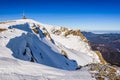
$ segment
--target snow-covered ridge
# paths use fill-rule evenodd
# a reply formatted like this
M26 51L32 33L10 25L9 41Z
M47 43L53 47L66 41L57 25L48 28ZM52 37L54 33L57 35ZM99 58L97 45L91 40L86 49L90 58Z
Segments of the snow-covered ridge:
M74 70L79 66L83 66L87 64L94 63L99 63L100 61L98 57L95 52L90 49L90 47L86 41L88 41L83 36L80 32L79 30L73 30L65 28L57 27L50 25L43 24L38 22L31 19L19 19L21 20L16 20L8 22L2 24L1 22L0 27L0 28L5 29L3 28L8 29L5 31L0 33L1 40L3 40L0 44L2 46L7 46L7 48L12 49L10 50L14 53L12 55L17 58L24 60L38 63L54 67L62 69L70 70ZM82 37L80 36L82 35Z
M57 49L57 47L50 41L49 40L46 36L43 31L45 31L38 28L37 31L38 29L38 34L35 33L32 29L31 23L26 22L19 20L21 21L16 21L16 25L15 23L11 23L11 26L9 22L8 25L9 23L8 30L4 32L3 32L2 36L5 36L7 41L4 41L4 46L7 46L7 48L12 49L10 50L14 53L12 55L17 58L24 60L38 63L54 67L62 69L73 70L75 70L77 67L77 63L75 61L68 59L61 55ZM38 27L36 24L34 27ZM4 39L4 38L5 37L1 38Z
M110 73L107 72L113 70L116 77L117 79L119 71L110 67L111 70L108 69L108 67L105 67L106 69L103 68L106 65L100 64L99 65L100 61L98 54L101 56L98 51L97 53L91 50L91 48L87 42L87 40L82 34L79 30L75 30L57 26L48 25L40 23L31 19L19 19L21 20L16 20L4 22L0 22L0 80L89 80L95 80L98 78L96 77L103 78L102 77L106 79L106 77L107 74L110 75L112 74ZM110 79L112 78L108 76L107 78ZM102 72L104 72L104 74L101 75ZM100 74L101 76L97 76Z

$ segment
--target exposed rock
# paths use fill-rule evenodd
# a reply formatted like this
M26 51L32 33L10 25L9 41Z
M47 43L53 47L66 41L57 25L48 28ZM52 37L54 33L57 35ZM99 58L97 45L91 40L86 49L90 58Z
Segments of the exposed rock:
M0 28L0 32L6 31L8 29L4 29Z
M87 65L90 66L90 71L92 71L91 74L95 76L97 80L105 80L106 77L108 80L120 80L120 75L117 74L117 69L116 68L109 65L99 64L91 64Z
M43 26L33 24L32 29L36 34L39 34L39 30L41 30L45 38L46 37L47 37L49 41L50 40L53 44L54 42L51 37L49 33L45 27Z
M68 31L68 28L62 27L60 29L61 32L65 32Z
M40 33L38 31L39 28L38 29L37 27L32 29L36 34Z
M97 77L96 80L106 80L102 77Z
M68 58L67 53L63 50L61 50L61 54L67 58Z
M53 29L52 32L54 34L59 35L63 33L64 36L67 37L69 35L79 36L84 42L88 42L89 41L85 38L87 37L83 37L85 36L79 31L81 30L74 30L63 27L60 27L60 29Z
M80 31L81 30L69 30L67 31L66 31L64 35L67 36L73 34L71 35L79 36L84 42L88 42L88 41L83 35Z
M50 40L53 44L54 42L49 33L45 27L42 28L44 36L48 38L48 40Z
M52 33L56 35L60 35L61 33L61 31L59 30L54 30L56 29L52 30Z

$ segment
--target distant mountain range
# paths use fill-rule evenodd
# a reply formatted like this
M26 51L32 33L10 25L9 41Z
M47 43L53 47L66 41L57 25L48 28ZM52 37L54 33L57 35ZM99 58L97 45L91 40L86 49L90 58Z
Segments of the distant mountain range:
M120 33L116 32L113 32L113 34L110 30L109 33L103 33L105 34L101 33L97 34L90 32L82 32L86 37L89 41L91 46L92 46L93 50L99 50L102 54L105 59L106 60L110 63L114 65L116 65L120 66Z
M85 31L86 32L91 32L95 34L120 34L120 30L95 30L93 31ZM84 32L84 31L83 31L83 32Z

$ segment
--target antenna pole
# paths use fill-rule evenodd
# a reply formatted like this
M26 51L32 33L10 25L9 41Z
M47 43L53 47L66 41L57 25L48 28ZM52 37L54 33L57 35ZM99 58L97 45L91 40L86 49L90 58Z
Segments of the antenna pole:
M23 19L26 19L24 11L23 12Z

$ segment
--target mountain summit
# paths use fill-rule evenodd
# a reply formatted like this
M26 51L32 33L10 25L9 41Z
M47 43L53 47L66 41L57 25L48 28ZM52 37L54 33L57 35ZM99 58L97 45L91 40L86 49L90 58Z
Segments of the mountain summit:
M3 75L2 80L3 79L7 80L6 79L5 77L8 77L11 76L15 78L15 80L19 80L20 79L19 77L23 75L20 74L24 74L23 77L27 78L31 78L28 80L32 80L37 79L38 76L40 80L43 78L43 80L48 80L52 78L52 80L57 80L55 79L54 79L57 75L62 76L64 76L64 71L60 70L59 69L68 70L75 70L83 66L94 63L103 63L99 55L97 55L101 53L96 53L95 51L91 50L91 48L88 43L86 38L84 37L80 31L81 30L76 30L70 29L63 27L48 25L40 23L31 19L22 19L18 20L8 21L4 22L0 22L0 75ZM86 72L85 70L86 75L90 77L90 76L85 68ZM77 78L81 79L85 79L87 80L87 78L81 77L82 78L76 77L77 80ZM48 79L41 74L48 75ZM78 74L82 74L82 72L74 72ZM61 73L57 73L58 69ZM36 75L32 77L28 75ZM70 74L73 76L75 76L74 74ZM73 80L73 78L69 79L69 80ZM46 73L47 70L51 70L47 72ZM55 68L59 68L57 69L53 69ZM67 74L66 70L65 73L66 74ZM70 75L66 75L69 76L71 76ZM21 78L21 79L25 79L23 78ZM30 63L33 62L35 63ZM56 72L55 74L53 73ZM3 74L8 74L6 75ZM51 71L52 69L52 73Z

